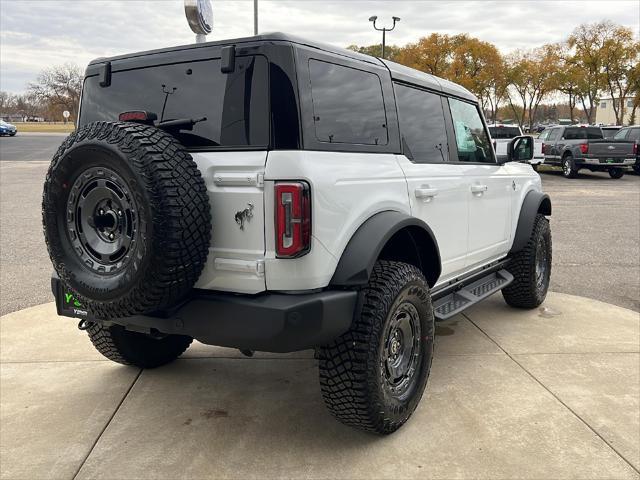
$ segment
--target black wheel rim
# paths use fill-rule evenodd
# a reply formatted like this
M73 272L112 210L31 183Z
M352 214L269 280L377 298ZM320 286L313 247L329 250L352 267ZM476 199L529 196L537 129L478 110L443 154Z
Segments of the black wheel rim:
M548 280L549 264L549 259L546 239L543 238L536 246L535 266L536 286L540 291L544 289Z
M101 167L92 167L81 173L76 179L71 188L67 203L67 217L66 222L67 232L76 254L87 268L98 274L114 274L129 262L139 232L137 211L135 202L128 186L121 176L109 169Z
M385 385L391 394L396 397L404 395L413 385L420 359L421 352L420 343L421 331L420 316L415 306L409 302L404 302L397 307L393 313L385 334L381 366Z

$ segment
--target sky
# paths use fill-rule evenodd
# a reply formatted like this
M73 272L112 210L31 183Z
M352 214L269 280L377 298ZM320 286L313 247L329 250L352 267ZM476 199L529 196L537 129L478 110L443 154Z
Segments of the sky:
M367 18L377 14L381 26L394 15L401 18L394 31L387 34L387 43L403 45L435 32L446 34L467 33L482 40L492 42L505 54L520 48L526 49L564 40L577 25L608 19L628 27L639 35L640 25L640 0L524 1L515 0L481 1L411 1L259 0L259 32L280 31L340 46L373 44L381 42L381 34L373 29ZM0 0L0 89L19 94L47 66L69 62L84 66L93 58L190 43L194 42L194 35L187 26L182 0ZM214 31L207 38L212 40L253 35L253 0L232 1L212 0L214 15Z

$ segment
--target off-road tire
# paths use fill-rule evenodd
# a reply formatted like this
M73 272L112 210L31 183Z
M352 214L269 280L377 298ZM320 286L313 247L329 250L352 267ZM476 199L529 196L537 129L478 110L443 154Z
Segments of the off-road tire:
M625 172L622 168L612 168L608 169L609 176L613 179L619 179L623 177Z
M572 155L566 155L562 160L561 164L562 172L564 177L570 179L576 178L578 174L578 169L576 169L573 157Z
M127 122L95 122L82 127L68 137L59 148L50 165L44 186L42 209L45 239L52 263L61 280L95 318L108 319L160 311L179 303L190 291L200 275L208 254L211 232L211 217L206 186L193 159L174 137L154 127ZM131 238L122 258L104 266L85 251L78 239L81 231L73 222L81 216L80 210L72 217L68 212L70 203L81 197L82 181L92 175L102 175L100 185L112 185L124 192L123 199L129 207L122 220L116 218L113 222L127 221L131 210Z
M169 335L159 338L155 338L149 335L125 330L123 326L115 325L106 327L98 323L92 323L86 330L93 345L103 356L115 362L126 365L132 365L142 368L155 368L173 361L183 353L193 341L191 337L179 335Z
M375 264L369 283L359 294L358 302L351 329L329 345L320 348L318 353L320 384L324 401L331 414L344 424L367 431L382 434L392 433L405 423L418 405L427 382L433 355L434 319L429 287L421 272L415 266L393 261L379 261ZM412 330L419 333L413 352L417 353L415 367L405 390L395 396L386 382L384 356L390 344L386 342L392 323L402 309L413 307L418 312L420 330Z
M550 278L552 258L552 242L549 222L544 215L538 214L535 219L533 231L525 247L511 258L506 268L514 277L514 281L501 291L507 304L513 307L529 309L538 307L545 300L548 289ZM546 267L541 284L538 280L536 265L541 253L547 255L544 259Z

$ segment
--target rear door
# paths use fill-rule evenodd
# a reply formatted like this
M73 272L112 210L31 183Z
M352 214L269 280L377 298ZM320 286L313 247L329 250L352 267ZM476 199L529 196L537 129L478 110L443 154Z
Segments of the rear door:
M450 157L443 100L438 94L408 86L396 84L395 89L402 145L404 154L398 156L398 161L406 176L412 215L426 222L434 233L439 246L442 265L441 282L445 281L464 269L466 262L468 231L468 187L466 181L467 175L472 167L464 164L450 161Z
M222 73L219 49L202 48L189 50L180 55L182 63L170 62L169 54L148 55L143 60L129 59L112 62L111 85L100 86L100 75L89 76L85 79L80 117L80 125L100 120L117 121L119 114L126 111L141 110L155 113L159 121L178 119L193 119L197 121L193 128L179 130L173 134L194 158L205 181L209 197L212 220L211 244L207 263L195 287L253 293L265 290L264 265L265 243L263 178L270 138L269 120L268 61L264 55L236 56L234 71Z

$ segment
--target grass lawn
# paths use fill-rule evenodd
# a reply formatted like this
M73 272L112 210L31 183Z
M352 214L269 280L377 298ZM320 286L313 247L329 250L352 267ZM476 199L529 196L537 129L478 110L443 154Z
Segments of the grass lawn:
M75 128L74 124L70 122L66 124L60 123L29 122L28 122L18 122L14 124L17 127L18 133L23 132L32 132L55 133L68 133L73 132Z

